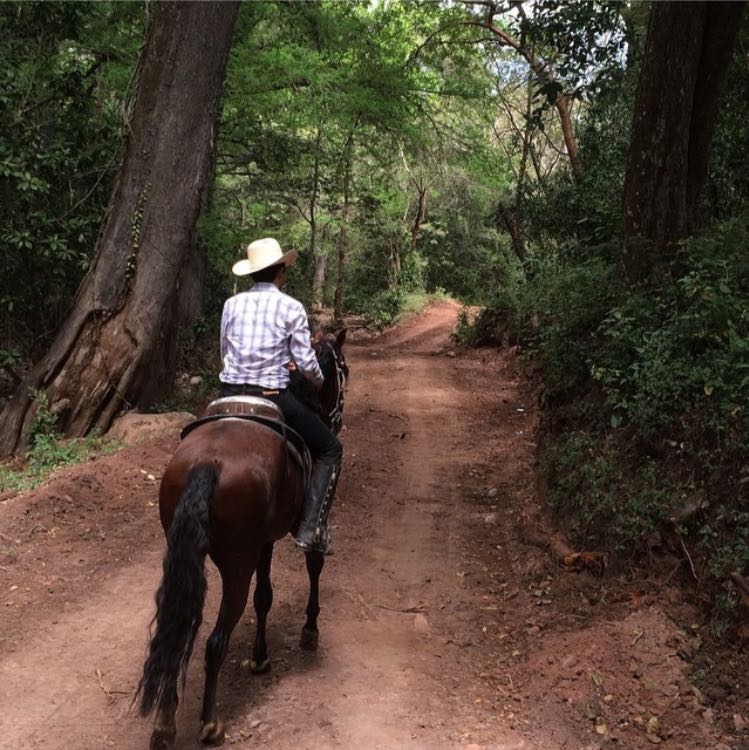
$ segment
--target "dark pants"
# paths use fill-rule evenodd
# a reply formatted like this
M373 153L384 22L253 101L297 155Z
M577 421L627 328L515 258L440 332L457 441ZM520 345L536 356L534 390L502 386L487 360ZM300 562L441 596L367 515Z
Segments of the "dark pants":
M277 395L262 395L267 389L252 385L244 385L221 383L220 397L240 395L253 395L265 398L277 404L281 409L289 426L300 434L305 441L311 453L314 460L330 464L337 463L342 455L342 445L334 433L324 424L320 418L304 405L288 390L280 390Z

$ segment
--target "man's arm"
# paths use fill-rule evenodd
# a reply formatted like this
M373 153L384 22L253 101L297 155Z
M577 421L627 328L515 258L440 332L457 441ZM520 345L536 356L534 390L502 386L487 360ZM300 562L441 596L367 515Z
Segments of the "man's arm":
M220 329L220 355L222 366L227 352L226 330L228 323L227 307L228 301L224 305L222 315Z
M289 344L291 353L298 368L317 388L321 387L324 379L314 352L310 343L310 332L306 313L303 306L300 304L291 311L290 330L290 340Z

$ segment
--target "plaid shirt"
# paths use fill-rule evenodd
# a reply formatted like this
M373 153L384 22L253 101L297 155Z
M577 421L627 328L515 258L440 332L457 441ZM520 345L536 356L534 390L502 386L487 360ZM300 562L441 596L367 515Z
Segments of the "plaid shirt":
M223 383L257 385L271 389L282 389L288 387L289 375L286 365L293 359L301 371L317 384L322 384L323 376L310 342L310 331L304 306L298 301L282 292L272 283L255 283L250 290L229 298L224 305L221 324L220 349L223 367L219 377Z

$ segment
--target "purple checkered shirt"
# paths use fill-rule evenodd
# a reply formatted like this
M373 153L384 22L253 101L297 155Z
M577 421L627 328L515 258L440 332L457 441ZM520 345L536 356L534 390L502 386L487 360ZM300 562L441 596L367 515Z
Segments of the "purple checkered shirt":
M300 370L318 385L322 384L323 376L310 342L310 331L304 306L298 301L282 292L272 283L255 283L250 290L229 298L224 305L221 324L220 349L223 367L219 377L223 383L257 385L271 389L282 389L288 387L289 375L286 365L293 359Z

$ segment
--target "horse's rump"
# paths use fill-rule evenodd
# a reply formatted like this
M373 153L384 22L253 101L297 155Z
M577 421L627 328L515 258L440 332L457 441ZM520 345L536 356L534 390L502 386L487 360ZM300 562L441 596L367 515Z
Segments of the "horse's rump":
M209 464L215 467L218 478L211 503L210 526L212 540L219 534L221 544L211 544L212 551L217 548L232 548L236 542L245 547L255 539L262 541L275 540L285 535L294 523L301 507L304 482L300 466L287 455L283 439L272 429L251 421L228 419L204 424L186 435L163 475L159 496L162 525L168 529L183 491L188 474L196 466Z

